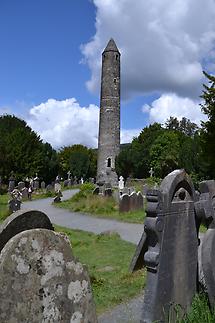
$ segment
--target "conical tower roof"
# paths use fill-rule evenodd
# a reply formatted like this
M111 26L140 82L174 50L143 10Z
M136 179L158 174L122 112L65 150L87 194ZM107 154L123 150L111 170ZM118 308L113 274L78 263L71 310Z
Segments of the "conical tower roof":
M106 52L110 51L114 51L119 53L119 51L114 40L112 39L114 38L111 38L108 43L106 47L107 48L105 48L103 53Z

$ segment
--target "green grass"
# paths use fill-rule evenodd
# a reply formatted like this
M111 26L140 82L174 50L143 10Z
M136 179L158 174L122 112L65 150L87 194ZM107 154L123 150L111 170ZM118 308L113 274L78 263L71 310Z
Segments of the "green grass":
M89 214L96 217L116 219L120 221L135 223L143 223L145 216L145 211L141 210L123 213L120 213L117 202L115 201L113 197L106 197L98 195L92 195L92 189L90 185L86 184L85 186L83 185L78 193L68 200L64 201L59 204L55 204L56 207L64 208L74 212L80 212Z
M192 303L192 305L190 311L181 319L179 318L180 308L175 307L176 315L179 317L175 319L177 320L171 321L171 317L170 316L168 322L170 323L174 322L175 323L215 323L215 312L214 310L210 311L208 300L206 295L202 293L201 293L197 295L196 295Z
M3 221L8 215L9 217L10 211L9 213L8 205L9 195L5 194L4 195L0 195L0 221Z
M145 284L145 271L139 271L134 274L129 273L128 268L136 247L131 243L121 240L117 234L108 235L104 234L97 235L79 230L72 230L56 226L57 231L66 233L71 242L74 255L83 263L87 265L90 277L98 315L122 302L124 302L137 295L141 292Z

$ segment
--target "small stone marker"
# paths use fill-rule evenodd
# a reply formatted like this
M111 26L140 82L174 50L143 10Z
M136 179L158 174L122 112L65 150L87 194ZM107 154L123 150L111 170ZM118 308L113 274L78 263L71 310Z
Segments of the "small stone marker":
M29 188L25 187L21 190L22 198L23 199L28 199L28 189Z
M59 183L55 183L54 188L55 193L56 192L61 191L61 184Z
M21 191L25 186L25 182L22 181L18 183L18 190Z
M20 210L21 205L22 201L21 203L22 196L21 192L17 189L14 189L11 193L11 198L8 202L10 212L12 213L17 211Z
M40 322L63 323L96 323L97 321L89 277L85 267L74 258L68 238L62 234L44 229L34 229L19 233L8 241L0 255L0 322L8 323L11 322L27 322L36 323Z
M54 229L50 220L46 214L40 211L34 210L19 210L21 211L17 211L8 217L3 222L0 226L0 252L4 246L10 238L23 231L36 228L42 228L50 230L54 230Z
M44 190L46 186L46 184L43 180L41 183L41 189Z
M53 186L50 184L48 184L46 188L46 191L49 192L53 192L54 190Z
M15 180L14 176L11 176L9 179L9 181L8 192L12 192L14 190L15 186Z

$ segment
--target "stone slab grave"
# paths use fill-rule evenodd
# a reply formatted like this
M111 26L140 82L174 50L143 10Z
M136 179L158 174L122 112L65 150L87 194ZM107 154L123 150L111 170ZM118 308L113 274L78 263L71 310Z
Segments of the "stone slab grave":
M13 213L13 214L6 218L6 219L0 226L0 252L4 246L12 237L21 232L27 230L37 228L43 228L51 230L55 230L54 229L50 220L46 214L40 211L34 210L20 210Z
M73 256L71 246L67 237L63 234L54 232L50 222L46 223L49 220L47 216L38 211L38 220L33 221L35 228L37 224L48 228L38 228L30 229L29 226L24 226L24 222L31 223L23 219L27 219L27 214L23 213L15 214L4 222L1 229L0 238L1 245L0 260L0 322L8 323L23 322L36 323L40 322L47 323L97 323L95 307L93 300L89 277L86 268ZM32 216L31 211L28 211L28 215Z
M133 258L133 267L135 267L135 263L147 267L147 277L143 308L141 318L141 323L158 322L163 322L168 319L168 314L175 305L180 304L181 314L187 311L197 290L198 237L195 219L194 204L196 201L195 191L191 180L184 170L176 170L164 178L159 189L147 191L147 216L144 225L144 233L135 253L136 259Z

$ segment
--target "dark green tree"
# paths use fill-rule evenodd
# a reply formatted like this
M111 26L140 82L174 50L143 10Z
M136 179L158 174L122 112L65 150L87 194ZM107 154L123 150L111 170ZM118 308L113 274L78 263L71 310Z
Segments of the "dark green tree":
M11 115L4 115L0 117L0 174L6 182L12 171L13 171L17 180L21 180L28 176L34 176L36 172L46 181L53 175L54 175L57 167L57 163L56 160L53 166L51 155L56 155L49 144L44 144L38 135L27 125L25 121Z
M96 176L96 169L97 155L95 150L91 149L79 144L78 144L70 146L64 147L59 151L58 155L61 173L64 177L70 169L72 177L73 176L75 176L79 178L83 177L87 178Z
M203 102L201 106L203 113L207 115L208 120L202 123L203 130L202 133L202 148L206 165L207 177L215 178L215 144L215 76L210 75L205 72L203 72L207 79L208 84L203 84L204 90L203 88L203 93L201 96Z

